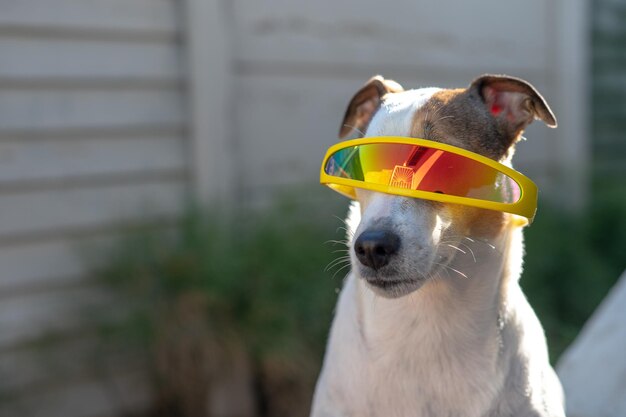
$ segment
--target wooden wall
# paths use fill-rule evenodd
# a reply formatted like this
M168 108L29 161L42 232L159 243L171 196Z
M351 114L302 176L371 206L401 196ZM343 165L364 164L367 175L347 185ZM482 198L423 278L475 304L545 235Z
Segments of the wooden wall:
M88 332L81 317L77 317L78 305L111 302L82 278L84 258L79 253L85 242L106 242L126 222L140 220L146 212L170 220L179 210L187 192L188 174L184 90L184 63L181 59L181 29L178 6L173 0L0 0L0 416L34 415L67 416L115 414L121 407L131 407L147 397L140 387L132 388L141 372L125 363L114 377L95 378Z

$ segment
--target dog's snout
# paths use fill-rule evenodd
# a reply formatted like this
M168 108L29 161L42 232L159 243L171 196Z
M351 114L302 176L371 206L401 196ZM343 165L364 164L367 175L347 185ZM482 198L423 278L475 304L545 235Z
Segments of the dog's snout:
M377 270L388 264L392 256L396 254L399 250L401 241L399 236L393 232L381 230L366 230L355 240L354 249L357 257L362 264Z

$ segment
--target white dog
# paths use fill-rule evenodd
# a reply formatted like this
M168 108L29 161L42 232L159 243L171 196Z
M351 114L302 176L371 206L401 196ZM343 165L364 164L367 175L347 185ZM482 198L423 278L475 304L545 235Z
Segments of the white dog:
M527 222L521 217L503 212L384 194L365 190L357 190L357 202L352 206L348 222L351 228L349 246L352 268L339 298L322 371L317 384L311 415L315 417L505 417L564 416L562 388L548 360L545 337L541 325L518 285L522 267L523 247L522 228ZM364 136L409 136L442 142L469 150L508 165L524 128L536 118L555 128L557 121L542 96L527 82L513 77L486 75L475 80L468 88L451 90L432 88L405 91L395 82L378 76L371 79L352 99L339 132L342 139L354 130Z

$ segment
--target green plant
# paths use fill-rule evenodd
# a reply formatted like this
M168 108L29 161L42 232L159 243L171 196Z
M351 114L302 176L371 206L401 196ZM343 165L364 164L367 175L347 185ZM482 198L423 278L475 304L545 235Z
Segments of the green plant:
M331 245L324 245L325 241L335 236L336 221L329 216L326 221L320 221L320 216L300 206L283 204L270 210L241 213L236 218L191 208L171 230L142 229L127 233L106 255L95 271L100 280L117 294L128 313L118 325L103 326L103 334L143 349L152 357L154 376L159 397L155 414L188 416L203 415L210 387L234 360L252 362L251 378L261 388L257 400L269 415L305 415L319 367L340 280L324 269L336 256Z
M626 201L620 201L617 194L601 190L596 192L590 206L584 213L573 214L546 204L540 204L541 208L532 226L526 230L526 253L521 285L545 328L552 360L556 362L563 351L575 338L583 325L621 274L626 266Z

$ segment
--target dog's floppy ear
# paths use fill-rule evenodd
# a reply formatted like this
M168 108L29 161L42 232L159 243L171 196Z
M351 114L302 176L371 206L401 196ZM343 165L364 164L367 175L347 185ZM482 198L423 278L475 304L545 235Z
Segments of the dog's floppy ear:
M379 107L383 96L388 93L400 92L404 90L402 86L393 80L385 80L382 76L378 75L371 78L353 97L347 109L341 126L339 132L339 138L343 138L353 131L364 132L376 111Z
M473 81L470 88L476 89L491 116L495 118L497 122L506 132L510 138L516 138L526 126L536 119L542 120L550 127L557 127L557 120L542 95L530 84L522 79L501 75L486 74Z

